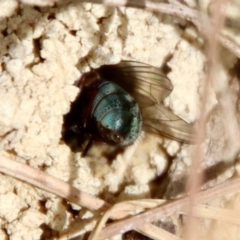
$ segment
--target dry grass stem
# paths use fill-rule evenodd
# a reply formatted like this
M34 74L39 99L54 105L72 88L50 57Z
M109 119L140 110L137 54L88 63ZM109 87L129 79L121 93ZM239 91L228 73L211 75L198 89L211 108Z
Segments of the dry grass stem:
M153 208L162 204L165 203L165 200L161 200L143 199L144 200L135 201L131 201L121 202L114 205L108 210L105 212L101 219L98 223L96 227L92 232L89 238L89 240L94 240L98 239L98 236L101 230L109 219L118 219L125 218L131 215L131 214L140 212L147 208ZM134 225L133 223L132 229L134 229Z
M188 197L168 203L164 205L129 218L110 224L103 229L98 236L98 240L111 237L116 235L120 233L127 232L133 228L137 228L142 225L147 223L157 221L157 220L180 212L185 209L188 209L189 203L189 199ZM195 200L194 204L196 205L204 203L228 194L235 193L239 191L240 179L236 179L204 191L200 192L195 195Z
M99 211L100 212L104 212L111 206L103 200L90 196L89 194L85 193L61 180L51 176L50 175L21 163L14 161L0 155L0 172L9 175L26 182L32 185L40 188L46 191L54 194L62 198L68 199L69 201L78 205L86 207L90 209Z
M130 201L125 203L121 203L117 204L110 208L110 204L98 198L93 197L86 193L68 184L61 180L51 176L50 175L21 163L14 161L0 155L0 172L14 177L18 179L26 182L42 189L59 197L67 199L68 201L87 208L101 212L106 212L103 217L99 223L94 239L105 224L105 223L109 218L116 219L125 218L123 217L129 216L129 212L136 211L144 210L144 208L151 208L155 207L161 203L165 202L165 200L141 200L140 202L136 201Z
M21 2L31 5L42 6L51 6L59 0L21 0Z
M218 221L227 222L233 224L240 225L240 222L239 215L236 211L225 209L223 209L209 205L201 205L194 207L192 212L194 217L204 218L218 220ZM183 214L187 214L187 212L182 212Z
M202 102L201 114L200 118L198 122L198 129L196 133L196 144L193 148L192 159L193 159L191 167L190 175L188 181L188 189L190 198L189 199L190 201L188 207L189 214L186 225L185 224L186 239L193 239L197 231L197 227L192 219L193 213L192 213L195 202L198 198L196 194L199 191L202 184L203 172L200 166L203 161L204 163L204 155L201 142L205 138L205 134L207 122L207 109L209 102L210 90L214 80L214 71L216 67L217 59L218 47L217 36L222 28L224 19L225 18L222 12L222 8L224 4L224 0L219 0L217 5L218 7L215 12L216 13L213 18L213 24L209 35L208 41L208 45L206 54L208 63L207 75L203 85Z
M102 223L100 220L97 232L97 239L104 239L134 229L145 234L153 237L150 229L157 228L145 223L153 222L159 219L159 218L183 212L189 204L189 198L180 199L170 203L168 203L138 215L108 225L99 233L106 221L110 218L118 219L129 215L129 211L138 211L144 208L155 207L160 204L162 205L163 200L145 200L124 202L114 205L111 209L109 204L100 199L94 198L83 192L56 178L52 177L45 173L32 168L28 166L6 158L1 156L0 167L0 171L4 173L29 183L44 190L66 199L79 205L102 212L107 210L103 218ZM237 179L205 191L199 193L195 195L195 204L199 204L204 202L208 202L219 197L231 193L239 192L240 179ZM216 211L214 216L214 211L212 207L208 206L201 206L193 209L193 216L213 218L215 219L219 216L219 220L238 223L239 222L234 219L238 217L230 210L223 210L217 209L219 213L216 217ZM113 212L116 208L117 212ZM165 230L158 230L162 232ZM169 237L173 237L170 234Z

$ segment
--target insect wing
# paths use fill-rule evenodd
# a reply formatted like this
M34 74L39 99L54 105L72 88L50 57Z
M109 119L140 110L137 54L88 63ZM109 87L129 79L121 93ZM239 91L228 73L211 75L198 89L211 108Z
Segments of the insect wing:
M110 80L116 83L120 86L124 88L138 103L140 107L149 107L161 102L164 98L170 94L173 88L172 84L168 78L158 69L152 66L143 63L131 61L122 61L118 64L112 65L104 65L96 70L100 77L106 80Z
M180 118L173 113L164 106L162 105L156 105L154 106L148 107L142 109L143 121L143 127L145 131L156 134L160 134L174 140L181 142L190 144L193 140L193 126ZM149 118L146 116L150 116Z

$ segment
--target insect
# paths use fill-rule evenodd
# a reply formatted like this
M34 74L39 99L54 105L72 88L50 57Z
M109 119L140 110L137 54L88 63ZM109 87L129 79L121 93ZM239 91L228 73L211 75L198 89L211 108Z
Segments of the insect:
M163 99L169 95L173 89L171 81L157 68L143 63L132 61L123 61L114 65L103 65L98 68L83 74L76 84L80 89L79 95L71 106L70 112L64 116L63 133L62 132L63 140L74 149L81 146L86 138L90 139L84 151L86 153L92 142L97 141L120 147L124 147L133 144L138 137L142 129L147 132L159 134L174 140L185 143L190 143L193 137L192 126L174 114L162 104Z

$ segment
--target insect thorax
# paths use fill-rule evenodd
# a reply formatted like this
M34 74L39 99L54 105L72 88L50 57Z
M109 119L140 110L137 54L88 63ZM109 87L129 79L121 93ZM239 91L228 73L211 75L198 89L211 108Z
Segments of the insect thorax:
M98 87L98 91L93 101L92 107L92 111L91 115L97 124L97 128L98 132L103 139L110 143L115 144L120 146L124 146L132 144L137 138L142 128L142 119L140 111L138 104L131 96L131 95L115 83L108 81L102 81Z

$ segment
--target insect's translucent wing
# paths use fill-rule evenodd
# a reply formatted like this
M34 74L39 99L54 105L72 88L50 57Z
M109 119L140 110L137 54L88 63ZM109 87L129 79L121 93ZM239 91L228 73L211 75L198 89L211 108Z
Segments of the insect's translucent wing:
M132 61L121 61L120 63L116 65L117 67L121 69L125 75L125 76L134 77L132 78L138 81L143 81L146 83L151 84L151 90L155 89L159 91L163 91L163 93L161 96L162 100L163 99L170 94L173 89L173 87L171 81L167 78L165 74L164 74L157 68L143 63Z
M142 109L143 121L143 127L145 131L156 134L160 134L174 140L185 143L189 143L188 144L193 142L193 125L186 122L177 116L165 107L164 106L160 104L161 105L157 105L145 108Z
M151 106L162 101L164 98L170 94L173 88L171 81L157 68L143 63L131 61L121 61L120 63L113 65L103 65L95 71L105 80L110 80L116 83L122 87L130 94L131 94L141 107L146 107Z

